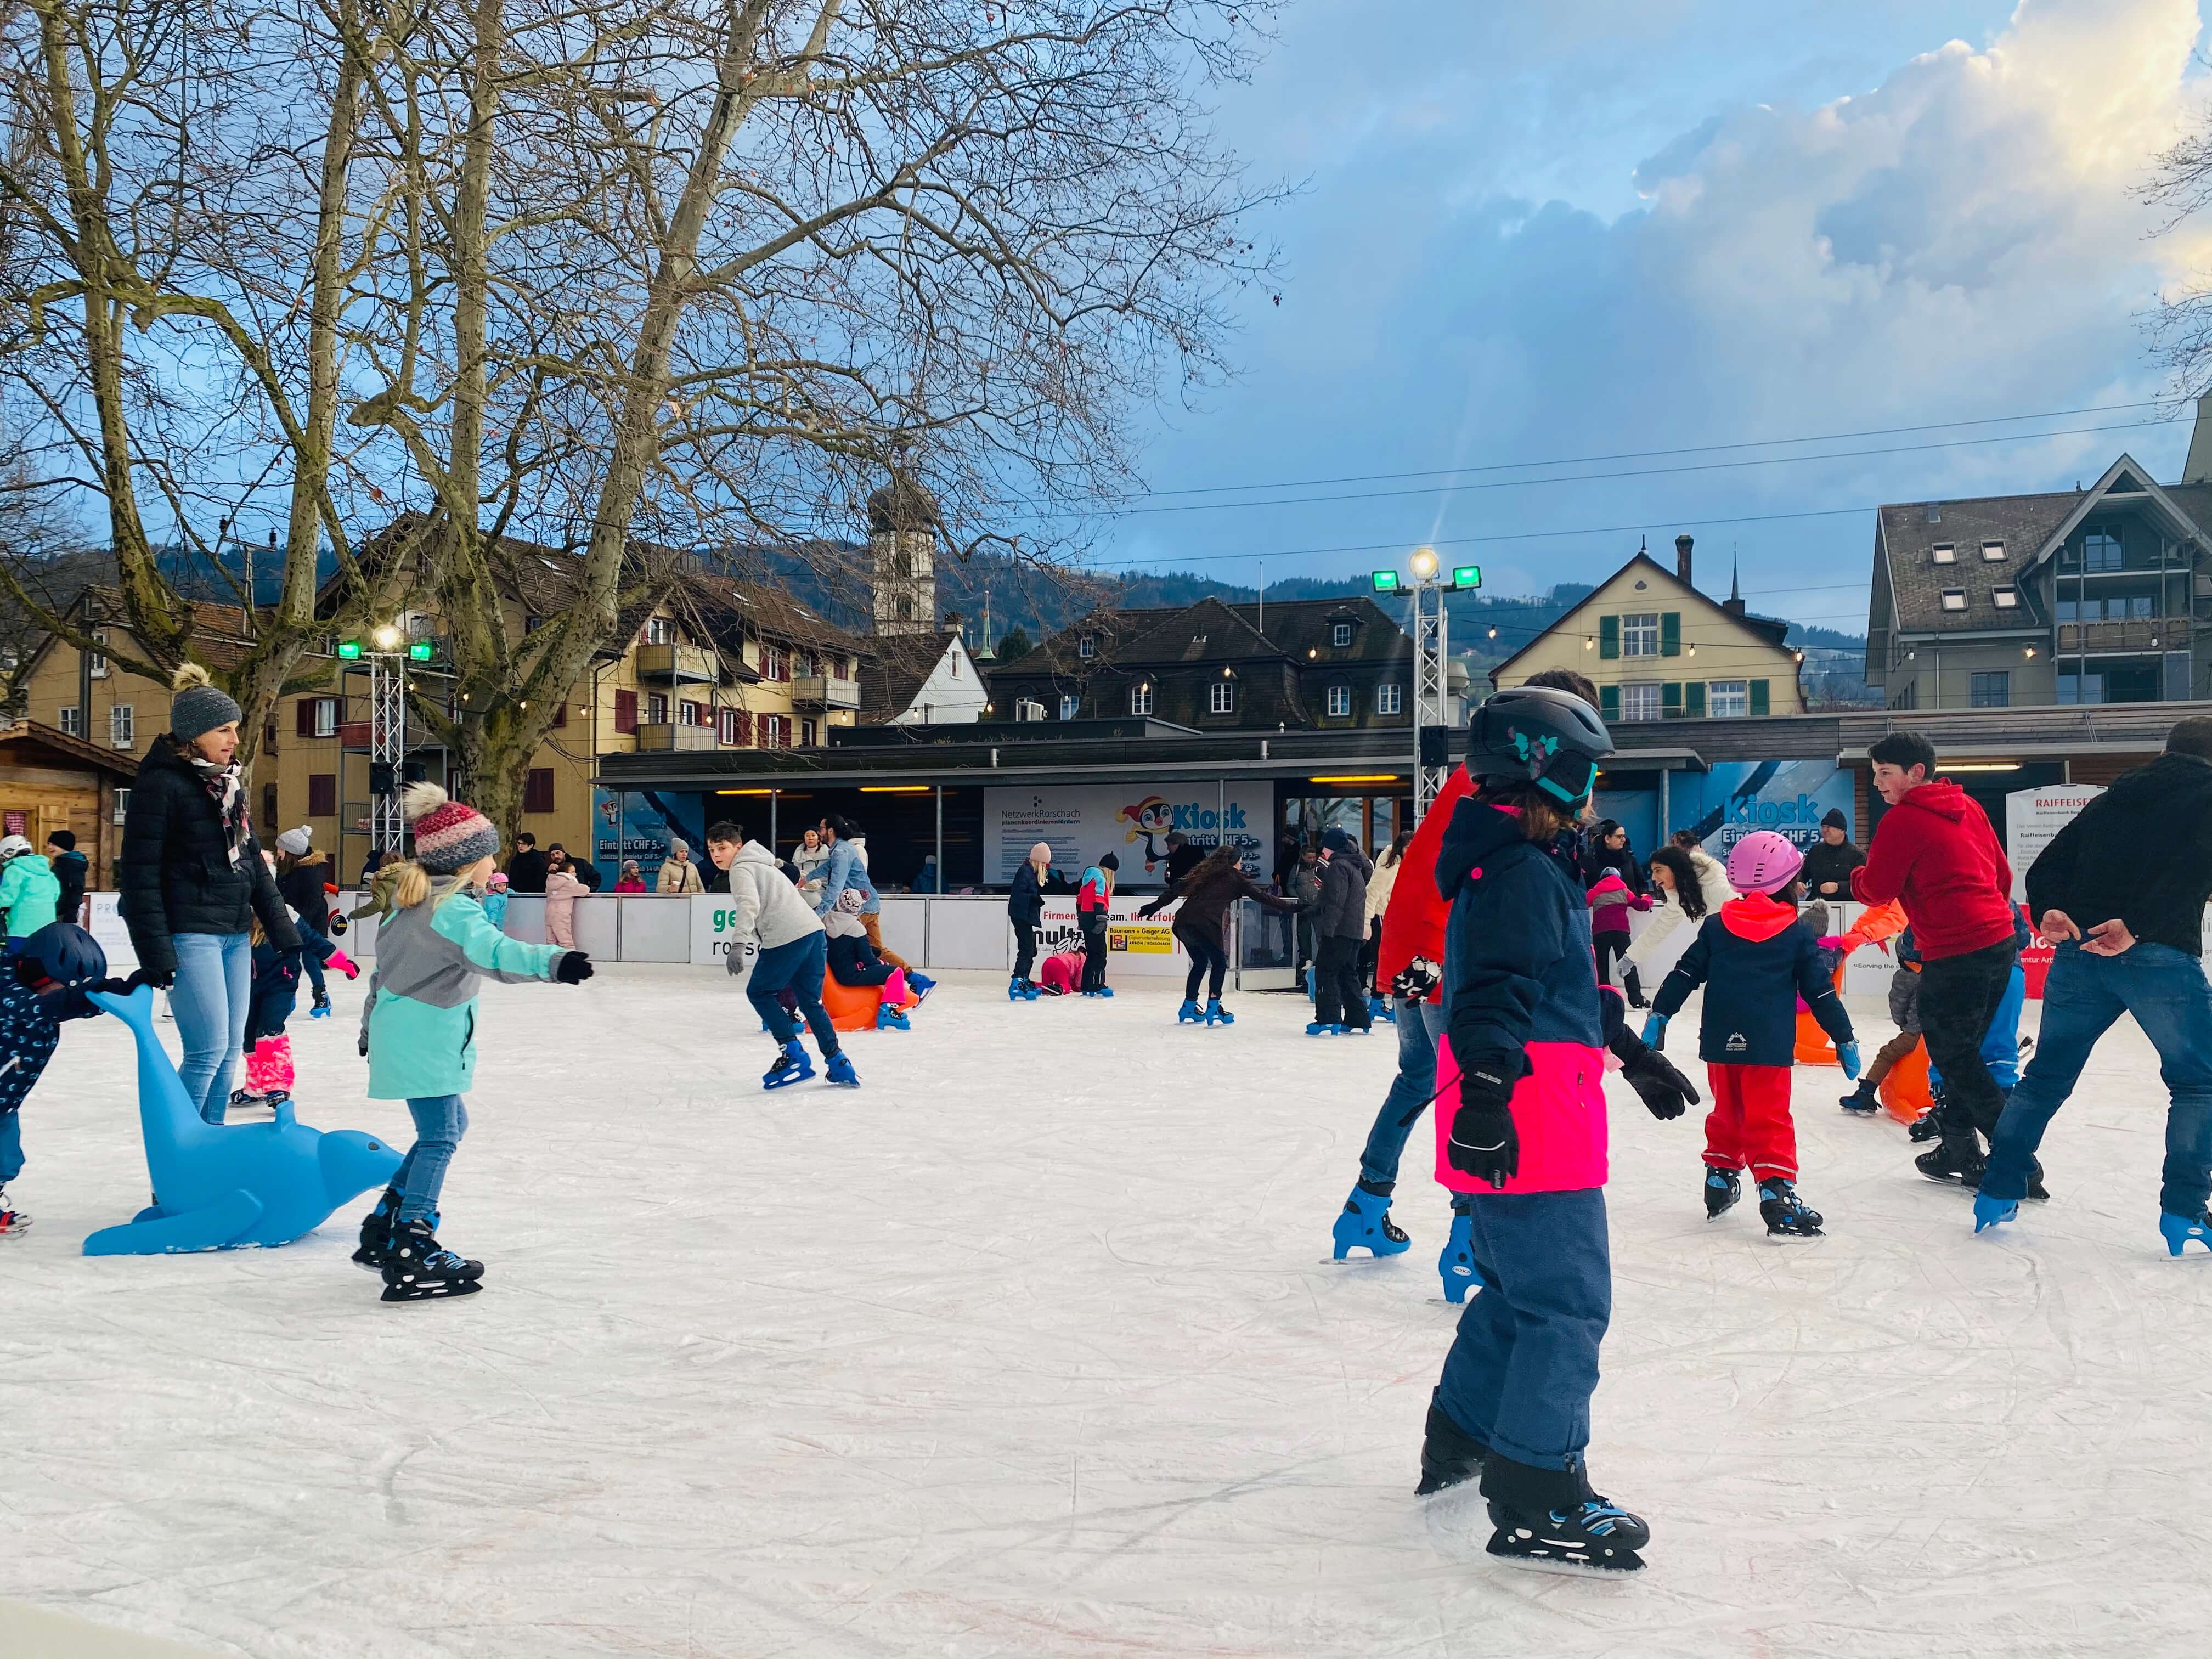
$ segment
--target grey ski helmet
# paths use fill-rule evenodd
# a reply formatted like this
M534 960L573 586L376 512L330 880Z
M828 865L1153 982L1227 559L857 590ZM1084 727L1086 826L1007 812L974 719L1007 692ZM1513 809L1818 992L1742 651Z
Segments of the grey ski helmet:
M1477 708L1469 724L1466 763L1472 776L1486 784L1534 783L1567 807L1578 809L1591 794L1600 760L1615 752L1605 723L1587 702L1566 691L1525 686L1500 690Z

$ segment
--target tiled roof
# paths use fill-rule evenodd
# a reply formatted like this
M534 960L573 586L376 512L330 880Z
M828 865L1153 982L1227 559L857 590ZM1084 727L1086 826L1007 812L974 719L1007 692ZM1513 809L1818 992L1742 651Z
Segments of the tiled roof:
M859 673L862 720L877 724L896 717L911 708L921 690L958 634L956 629L939 632L872 637L865 642L869 654L861 660Z

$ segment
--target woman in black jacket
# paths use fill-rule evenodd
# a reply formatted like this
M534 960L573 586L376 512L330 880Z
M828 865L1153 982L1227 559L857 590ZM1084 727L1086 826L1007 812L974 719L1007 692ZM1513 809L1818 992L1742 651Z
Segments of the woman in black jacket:
M186 664L175 673L170 732L156 739L136 773L117 869L120 911L147 981L169 989L184 1054L179 1074L204 1121L222 1123L251 1005L251 925L256 916L278 951L298 951L301 944L252 831L246 788L235 760L240 708L198 665Z
M1054 878L1050 867L1051 848L1042 841L1032 846L1027 860L1013 877L1006 909L1017 939L1017 957L1009 988L1009 1000L1035 1000L1041 994L1030 977L1036 955L1036 932L1041 922L1043 896L1048 892L1066 892L1072 890L1065 880Z
M1220 1000L1228 966L1225 921L1230 907L1247 897L1273 911L1295 915L1306 906L1270 893L1250 880L1242 870L1240 848L1225 843L1212 849L1194 869L1137 913L1140 918L1151 918L1179 899L1182 902L1170 929L1193 960L1177 1023L1234 1024L1234 1017L1222 1007ZM1195 1001L1202 979L1210 978L1209 1000L1202 1013Z

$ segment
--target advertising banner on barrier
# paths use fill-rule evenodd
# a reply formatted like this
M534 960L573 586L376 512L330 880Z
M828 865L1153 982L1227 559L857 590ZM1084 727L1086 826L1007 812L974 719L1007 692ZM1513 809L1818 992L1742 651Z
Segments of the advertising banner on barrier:
M594 789L593 845L591 855L603 878L603 890L611 890L619 877L622 860L635 858L649 888L653 884L675 838L685 840L695 860L704 860L706 820L703 797L697 792L617 791Z
M1073 878L1109 851L1120 857L1117 887L1157 889L1164 884L1165 835L1179 830L1197 847L1207 849L1225 841L1242 848L1246 872L1257 878L1265 866L1273 805L1272 783L1243 781L1222 788L1214 783L1162 785L993 787L984 791L984 880L995 884L1008 884L1036 842L1050 844L1054 865Z
M1134 912L1149 900L1145 895L1117 895L1109 902L1108 937L1108 982L1118 973L1180 977L1188 971L1190 960L1171 932L1172 910L1155 919L1138 920ZM1083 953L1083 942L1072 895L1046 897L1039 927L1040 954Z
M2104 792L2100 786L2059 785L2007 793L2004 830L2008 860L2013 869L2012 898L2017 902L2026 898L2025 880L2027 872L2050 842L2094 799Z

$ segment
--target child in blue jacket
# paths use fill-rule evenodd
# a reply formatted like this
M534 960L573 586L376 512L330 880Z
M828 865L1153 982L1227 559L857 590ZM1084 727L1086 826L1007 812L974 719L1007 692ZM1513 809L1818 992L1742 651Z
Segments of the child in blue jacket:
M1790 1096L1800 998L1833 1040L1847 1077L1856 1079L1861 1063L1851 1024L1822 961L1819 939L1796 910L1803 855L1784 836L1763 830L1741 837L1726 861L1729 881L1741 895L1704 921L1698 937L1662 985L1644 1035L1647 1043L1662 1042L1667 1024L1700 983L1706 985L1699 1042L1715 1098L1707 1124L1704 1193L1708 1219L1716 1218L1740 1200L1740 1170L1748 1167L1759 1186L1760 1211L1770 1237L1784 1239L1821 1237L1822 1216L1805 1205L1794 1188L1798 1170Z

